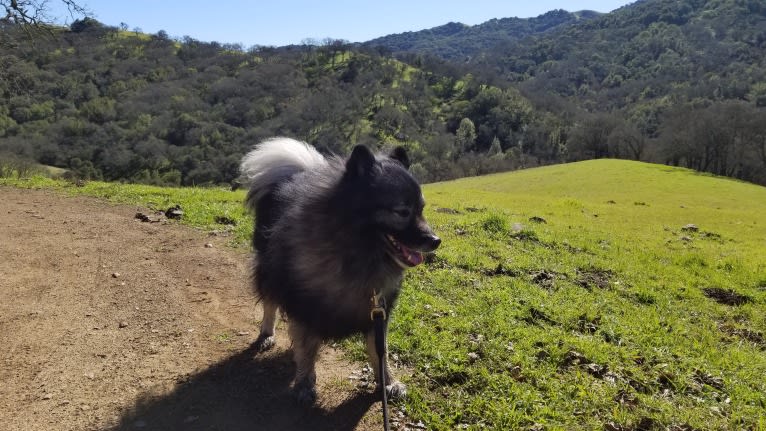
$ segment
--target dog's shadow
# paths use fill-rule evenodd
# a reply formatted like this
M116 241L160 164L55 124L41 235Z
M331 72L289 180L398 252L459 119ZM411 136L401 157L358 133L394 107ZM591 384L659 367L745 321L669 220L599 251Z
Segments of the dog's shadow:
M159 430L306 430L354 430L368 410L377 399L373 393L357 392L332 409L328 409L321 406L307 407L298 404L288 389L294 372L294 364L288 351L260 356L252 346L246 350L229 357L188 378L169 394L139 399L131 409L124 413L112 431Z

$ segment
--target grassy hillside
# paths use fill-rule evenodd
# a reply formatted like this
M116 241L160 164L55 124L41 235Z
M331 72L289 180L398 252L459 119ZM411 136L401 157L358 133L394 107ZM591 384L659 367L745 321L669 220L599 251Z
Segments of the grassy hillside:
M697 174L688 170L617 160L597 160L429 185L426 189L432 223L445 241L434 262L411 275L391 336L400 360L413 371L411 412L434 428L447 429L459 424L486 425L489 429L523 427L557 428L622 429L650 429L687 424L697 429L764 428L766 417L765 375L766 227L762 215L766 209L766 188ZM741 305L723 305L706 296L704 288L744 295ZM684 231L683 226L694 223L699 231ZM545 219L545 223L529 221L534 217Z
M393 318L390 339L393 364L407 370L410 398L395 407L406 412L409 421L421 421L430 429L766 429L766 312L766 222L766 188L664 166L616 160L597 160L426 185L427 217L445 242L430 262L408 273L401 302ZM243 193L209 189L166 189L92 182L80 187L54 183L76 193L96 194L120 201L165 207L180 202L192 224L217 230L216 214L235 218L235 242L244 243L251 223L240 208ZM51 185L50 181L0 181L25 186ZM361 354L360 347L351 347L352 355Z

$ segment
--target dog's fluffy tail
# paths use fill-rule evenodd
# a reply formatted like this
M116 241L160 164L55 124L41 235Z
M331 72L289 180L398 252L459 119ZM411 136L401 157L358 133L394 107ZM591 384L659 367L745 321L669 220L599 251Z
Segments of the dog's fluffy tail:
M279 137L266 140L257 145L254 149L244 156L240 165L241 182L249 188L247 200L247 206L254 211L258 201L280 183L288 179L297 173L325 166L328 162L322 155L307 143L284 137Z

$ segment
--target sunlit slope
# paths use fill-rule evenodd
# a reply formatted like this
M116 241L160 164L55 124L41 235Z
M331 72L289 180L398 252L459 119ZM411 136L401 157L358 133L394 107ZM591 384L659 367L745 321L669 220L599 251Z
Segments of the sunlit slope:
M508 215L508 220L529 226L528 217L541 216L549 222L538 233L560 234L570 231L566 236L573 240L582 236L582 231L601 234L622 242L623 247L644 248L643 241L663 245L686 224L694 224L704 231L718 234L729 242L736 241L730 248L738 254L751 255L757 250L766 247L766 188L748 183L701 174L691 170L638 162L608 159L558 165L432 184L424 188L430 207L472 207L498 210Z
M427 185L423 190L428 203L427 216L445 242L430 263L408 274L401 304L394 318L391 339L398 361L413 370L408 411L433 429L450 429L462 425L503 429L523 427L582 429L631 429L649 424L651 429L689 425L697 429L756 428L766 420L766 362L764 334L766 327L766 188L665 166L618 160L594 160Z

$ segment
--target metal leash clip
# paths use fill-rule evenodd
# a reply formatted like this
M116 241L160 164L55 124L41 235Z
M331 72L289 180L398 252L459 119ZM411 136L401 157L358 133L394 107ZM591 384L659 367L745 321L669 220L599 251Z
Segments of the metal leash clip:
M386 320L387 318L385 307L385 301L381 294L375 293L371 297L370 301L371 303L371 310L370 314L371 320L375 320L377 318L382 318L382 320Z

